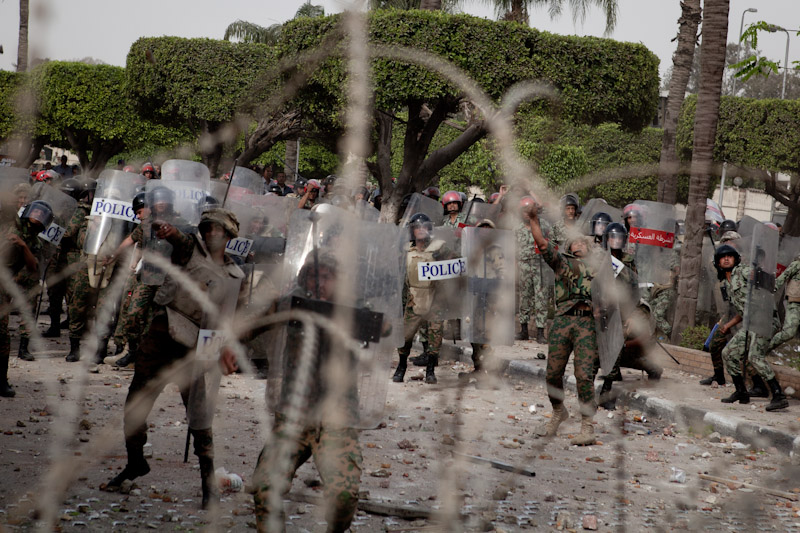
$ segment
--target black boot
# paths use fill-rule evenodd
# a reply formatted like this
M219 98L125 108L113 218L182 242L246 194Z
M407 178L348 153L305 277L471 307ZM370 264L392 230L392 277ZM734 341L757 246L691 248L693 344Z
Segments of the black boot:
M723 369L715 369L713 375L700 381L699 384L704 385L710 385L715 382L722 386L726 384L726 381Z
M76 362L80 360L80 339L76 338L70 337L70 351L66 358L66 362Z
M20 338L18 354L19 359L26 361L34 361L35 357L28 350L29 342L29 338Z
M545 337L544 332L544 328L537 328L537 338L536 342L540 344L547 344L547 340Z
M747 391L750 397L767 398L769 397L769 392L766 385L759 374L755 374L751 376L753 387Z
M8 354L4 354L6 355L0 356L0 397L15 397L15 392L8 382L8 368L9 358Z
M138 349L136 343L129 341L128 346L128 351L126 355L114 362L114 366L120 368L124 368L130 365L135 363ZM255 364L257 361L261 361L266 362L266 359L260 360L254 360L254 363L257 369L259 364ZM264 372L264 377L258 379L266 379L266 372Z
M775 377L768 381L772 394L772 399L769 404L764 408L768 411L771 411L788 408L789 404L787 399L783 393L780 385L778 382L776 377Z
M139 442L127 441L126 446L128 454L128 462L122 472L108 482L102 489L114 491L119 489L124 481L128 480L132 480L145 475L151 471L149 465L144 457L143 450L144 442Z
M214 467L213 438L211 429L198 430L190 429L194 447L194 453L198 456L201 476L202 496L202 509L207 510L210 505L219 505L219 492L216 483L214 472Z
M521 328L519 333L515 336L515 340L529 340L528 324L521 324Z
M438 362L438 355L429 355L428 366L427 364L426 369L425 382L429 384L436 384L438 381L435 375L435 368Z
M407 353L405 354L399 354L399 362L396 370L391 380L396 383L403 383L404 377L407 367L407 363L408 357ZM409 343L405 344L410 348Z
M425 352L418 356L412 357L408 360L415 366L426 367L428 363L429 357L429 353Z
M612 411L616 409L616 396L612 394L612 390L613 380L606 379L603 383L602 387L600 391L600 405L604 410Z
M61 329L68 329L69 327L69 320L68 318L64 318L66 319L60 322L62 323L59 324Z
M61 329L59 321L56 319L55 321L51 320L51 324L49 328L42 334L42 337L47 338L59 338L61 333Z
M721 400L724 403L731 403L738 402L742 404L747 404L750 400L746 387L743 375L731 377L735 387L735 392L730 396Z

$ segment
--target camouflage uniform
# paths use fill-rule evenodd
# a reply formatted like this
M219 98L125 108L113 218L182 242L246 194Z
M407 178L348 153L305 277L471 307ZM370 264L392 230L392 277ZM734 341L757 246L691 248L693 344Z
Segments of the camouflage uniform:
M276 409L272 446L265 446L259 456L253 478L256 489L254 496L258 531L267 531L269 516L277 511L280 525L285 522L282 502L276 511L270 507L270 493L274 486L282 484L275 475L283 476L283 496L288 492L297 469L312 457L322 480L328 511L328 531L344 531L349 528L357 507L362 465L362 456L358 440L359 432L352 427L358 416L358 388L355 379L335 387L345 393L342 398L331 397L326 373L314 370L326 368L331 357L346 357L345 364L355 364L353 355L322 330L318 330L319 336L309 386L304 390L302 418L294 428L288 424L286 415L289 405L290 381L296 377L296 365L300 360L303 343L303 326L291 324L287 327L287 337L284 360L280 402ZM282 463L282 450L288 443L290 447L289 463ZM357 372L343 372L343 376L356 378ZM280 470L280 464L288 464L286 471ZM299 289L292 294L305 296ZM298 431L291 442L287 442L294 432ZM331 417L330 410L336 411Z
M772 350L795 337L800 327L800 299L794 295L794 286L800 281L800 258L795 258L782 274L776 279L776 291L780 291L787 283L792 290L787 289L784 321L781 330L774 335L770 343L769 349ZM791 291L792 295L788 294Z
M520 324L527 325L530 321L532 312L536 328L544 328L547 317L547 295L549 291L545 289L543 281L543 270L544 266L541 254L536 253L537 249L529 227L521 222L515 230L515 234L517 245L518 285L519 304L518 311Z
M466 213L461 212L456 216L455 220L451 220L451 218L449 215L445 214L443 223L442 224L443 227L458 228L460 223L461 224L467 225L466 218Z
M598 357L594 318L591 311L580 312L575 309L575 305L583 303L591 309L591 282L592 276L584 261L568 253L557 252L552 241L548 241L547 246L542 252L542 256L555 273L555 316L548 340L549 346L546 375L549 400L554 407L563 403L563 380L570 353L575 352L574 365L578 396L581 406L581 411L584 416L592 416L596 410L593 384Z
M14 276L14 281L28 298L29 310L33 316L39 300L39 292L35 290L40 286L40 282L39 272L32 272L24 268ZM21 339L29 339L32 327L21 317L18 330ZM30 250L41 260L40 248L37 243L33 245L38 247Z
M613 368L604 378L608 381L621 381L621 367L645 371L650 379L658 379L663 372L662 368L650 360L649 353L653 344L651 339L655 329L648 305L643 300L625 320L624 327L626 340L639 339L644 340L644 346L634 345L627 345L623 347Z
M761 377L768 381L775 377L774 371L765 359L769 346L769 339L741 328L731 339L722 351L722 355L726 370L732 377L741 376L743 371L743 361L745 357ZM730 281L723 281L732 304L740 316L744 316L748 290L748 283L751 267L741 264L732 269Z
M85 266L80 268L68 278L66 295L68 308L69 328L69 337L73 339L80 339L84 333L89 308L91 292L87 269ZM88 222L87 218L91 209L91 205L82 201L78 206L65 230L61 243L62 251L65 255L67 264L73 266L81 263L85 263L86 259L82 252L85 239Z
M668 317L669 311L677 295L677 291L673 283L668 285L655 285L651 291L650 302L653 312L653 317L658 327L668 339L672 334L672 326Z
M147 285L141 282L138 275L131 275L126 285L126 297L121 308L117 327L115 333L115 344L121 346L127 343L133 352L139 344L141 338L147 335L147 329L152 319L153 305L153 298L159 286ZM140 248L144 247L143 233L150 230L150 221L145 221L136 226L130 236L133 242Z
M15 217L14 225L5 230L0 238L0 258L13 276L24 270L28 270L25 261L23 251L19 246L12 245L7 241L7 236L12 234L21 238L32 252L38 245L38 232L33 230L27 221ZM8 369L10 350L9 317L7 312L0 315L0 389L4 390L3 396L13 396L13 392L8 385ZM4 306L10 302L10 296L0 288L0 305Z

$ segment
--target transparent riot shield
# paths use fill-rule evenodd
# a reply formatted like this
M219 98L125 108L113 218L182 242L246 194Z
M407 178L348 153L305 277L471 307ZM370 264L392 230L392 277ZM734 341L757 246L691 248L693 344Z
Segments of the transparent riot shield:
M228 194L228 199L241 199L242 196L247 195L254 194L258 195L263 194L265 187L264 179L256 172L246 167L236 166L231 181L231 190Z
M430 246L439 249L447 249L446 253L438 252L442 255L449 258L436 261L418 263L417 274L420 280L435 281L435 286L433 306L437 316L444 320L450 320L462 317L464 310L464 301L466 286L466 261L461 256L461 235L464 228L456 228L440 226L434 228Z
M32 188L29 197L30 202L37 200L45 201L49 204L53 212L54 218L52 223L44 231L39 234L40 239L50 244L52 248L58 247L65 232L66 227L70 221L77 207L77 202L74 198L51 186L44 183L37 183Z
M751 241L754 231L757 226L761 225L761 222L752 217L745 215L737 224L737 233L743 238L747 240L748 246Z
M773 322L775 275L779 236L777 231L763 224L754 227L751 247L749 267L748 294L744 317L744 326L747 330L767 338L772 338Z
M378 222L380 215L380 211L364 200L356 200L353 211L358 218L372 222Z
M207 184L210 179L210 173L208 168L203 164L198 162L186 160L168 160L163 163L161 170L161 179L164 181L181 181Z
M15 192L18 186L29 183L30 179L30 174L26 169L4 166L0 166L0 216L6 219L11 220L16 212L23 206L28 203L28 198L18 198Z
M215 280L205 289L209 297L217 306L214 313L205 315L199 329L194 361L191 367L191 379L187 404L187 417L190 429L207 429L212 427L217 395L221 378L219 363L220 352L228 340L228 333L236 315L236 308L242 280L228 277Z
M584 205L577 223L579 230L583 235L593 235L592 230L591 221L595 214L602 212L607 213L611 218L612 222L622 222L622 211L610 205L603 198L592 198Z
M263 227L263 222L264 216L255 208L233 201L227 201L225 208L231 211L236 217L239 223L239 236L228 241L225 251L228 255L239 257L242 261L246 261L252 250L255 236L260 236L260 232Z
M487 219L497 224L501 211L499 204L490 204L485 202L470 200L464 204L461 212L465 215L466 224L458 224L462 227L467 226L474 226Z
M194 202L186 199L192 195L191 190L187 189L187 182L178 181L174 182L159 180L149 180L145 187L145 202L150 210L150 218L142 223L143 249L142 268L140 272L140 281L146 285L160 285L164 282L165 272L153 261L148 259L148 256L155 255L168 259L173 251L173 247L167 240L158 238L158 230L164 223L174 226L183 233L194 233L199 222L205 200L205 191L201 199L196 195Z
M263 213L266 218L266 223L265 232L273 236L278 235L285 238L287 231L290 218L292 214L297 208L297 198L285 197L274 195L252 195L244 198L243 203L257 209Z
M403 342L401 249L403 232L394 225L365 222L342 210L322 211L295 210L290 220L284 265L285 279L281 309L290 311L297 317L286 324L282 349L274 351L274 358L270 360L268 389L273 407L284 414L292 403L304 413L303 423L325 420L327 425L347 427L373 428L379 420L385 402L387 378L392 353ZM308 385L298 389L296 380L307 380Z
M410 219L414 214L423 213L427 215L431 220L434 226L440 225L443 218L443 207L439 202L431 198L418 193L413 193L399 224L402 227L407 226Z
M461 330L462 338L468 342L495 345L512 345L514 341L515 289L515 239L512 231L486 228L468 228L464 229L461 241L462 255L466 262L467 271L466 292Z
M610 253L604 251L598 251L594 257L595 275L591 284L593 313L595 318L595 327L600 364L603 371L606 375L613 369L624 343L624 334L620 310L621 299L626 296L624 290L615 279L615 275Z
M640 215L632 221L629 233L629 243L635 244L635 257L640 285L651 286L657 284L665 284L670 283L670 266L673 261L676 226L674 205L655 202L636 200L635 204L641 207Z

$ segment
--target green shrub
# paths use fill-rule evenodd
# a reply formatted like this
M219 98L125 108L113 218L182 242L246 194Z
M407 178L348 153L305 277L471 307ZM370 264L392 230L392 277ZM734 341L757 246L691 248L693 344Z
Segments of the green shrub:
M711 331L710 328L704 325L696 326L684 329L681 336L680 346L683 347L699 350L703 350L703 346Z

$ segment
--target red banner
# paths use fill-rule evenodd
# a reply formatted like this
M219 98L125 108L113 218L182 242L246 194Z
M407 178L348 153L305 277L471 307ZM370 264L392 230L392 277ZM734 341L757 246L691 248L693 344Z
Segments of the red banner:
M788 265L783 265L779 263L776 266L776 275L779 276L786 270L787 266Z
M629 242L638 244L642 244L667 248L673 248L675 239L675 235L673 232L669 232L645 228L640 228L631 226L629 233Z

